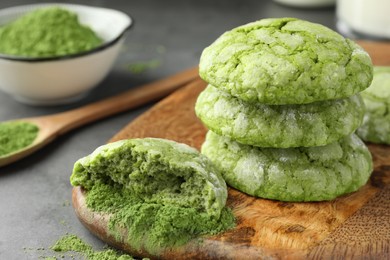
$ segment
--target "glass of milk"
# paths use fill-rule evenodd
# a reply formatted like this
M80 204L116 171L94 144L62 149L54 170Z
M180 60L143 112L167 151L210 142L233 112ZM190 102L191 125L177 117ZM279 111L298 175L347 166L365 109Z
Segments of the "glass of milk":
M278 3L290 6L299 7L315 8L318 7L325 7L334 5L335 1L336 0L273 0Z
M337 27L340 32L348 36L353 36L353 35L362 37L375 38L390 39L390 0L337 0L336 6L337 18L338 18Z

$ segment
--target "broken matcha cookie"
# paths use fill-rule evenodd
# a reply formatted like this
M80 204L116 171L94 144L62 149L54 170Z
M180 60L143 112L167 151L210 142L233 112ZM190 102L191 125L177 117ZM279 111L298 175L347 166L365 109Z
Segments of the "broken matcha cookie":
M258 197L286 201L316 201L331 200L341 195L355 191L366 183L371 173L373 165L370 152L361 140L353 134L329 145L317 147L280 149L270 148L260 148L241 144L232 140L209 131L202 147L202 153L209 157L221 171L227 183L233 187L248 194Z
M361 93L366 107L366 112L364 117L363 124L357 131L357 133L363 140L375 143L379 143L390 144L390 73L390 67L374 67L374 78L370 87Z
M182 245L199 235L209 235L218 233L234 226L234 217L230 209L226 208L227 190L226 184L218 170L207 157L201 154L195 149L186 145L163 139L152 138L124 140L108 144L100 147L91 154L77 161L70 179L73 186L82 186L86 191L86 203L89 208L97 212L104 212L110 214L109 227L112 235L120 241L124 241L130 246L136 250L144 249L151 254L156 254L163 248ZM127 237L121 237L122 232L117 231L124 228L127 232Z
M362 99L358 94L348 98L342 99L324 101L300 105L266 105L258 103L248 103L232 96L210 85L199 95L195 108L196 114L207 127L207 128L220 135L228 137L241 143L255 146L281 148L298 147L321 146L337 141L343 137L352 133L361 125L364 113L364 105Z
M276 18L261 20L244 25L224 33L213 43L203 51L200 59L199 72L201 77L212 85L217 87L245 101L276 105L291 104L302 104L332 99L345 98L353 95L368 87L372 79L372 65L369 55L355 43L324 26L292 18Z

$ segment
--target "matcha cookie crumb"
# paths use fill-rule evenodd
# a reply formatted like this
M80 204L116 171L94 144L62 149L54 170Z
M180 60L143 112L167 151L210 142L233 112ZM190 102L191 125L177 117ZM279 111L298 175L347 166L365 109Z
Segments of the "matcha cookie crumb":
M139 198L131 192L122 188L116 188L108 184L97 183L87 194L87 206L94 211L112 213L109 223L109 230L117 239L127 241L131 246L137 250L144 248L151 254L158 254L159 250L169 246L171 247L180 246L192 239L200 235L213 235L234 227L234 217L230 209L225 207L221 210L219 218L198 210L200 208L177 206L178 205L147 202ZM127 237L123 237L121 232L124 226L127 231Z
M133 139L120 141L102 146L97 149L90 155L78 160L75 164L71 180L73 186L81 186L89 191L98 181L116 186L122 186L133 193L143 197L145 201L167 204L174 204L179 206L194 207L211 215L219 215L226 202L227 196L226 184L221 175L207 157L200 154L197 150L186 145L167 140L154 138L147 138L143 139Z
M366 107L366 112L364 116L363 124L357 131L357 133L363 140L375 143L379 143L390 144L390 71L390 67L374 67L374 78L370 87L361 93L363 99Z
M109 229L117 239L125 241L136 250L144 249L153 254L157 254L159 250L171 246L179 246L200 235L211 235L221 232L234 226L234 217L231 211L225 207L227 196L227 188L221 174L208 158L189 146L164 139L150 138L130 139L108 144L98 148L90 155L83 158L76 162L71 179L72 186L81 186L87 190L86 197L87 206L94 211L112 214L109 221ZM122 237L121 228L127 230L127 237Z
M369 56L361 47L328 28L321 25L292 18L274 18L261 20L241 26L224 33L213 43L203 51L200 59L199 72L201 77L212 85L221 89L245 101L276 105L291 104L302 104L331 99L345 98L353 95L368 87L372 79L372 64Z
M347 135L353 133L362 123L364 112L364 105L360 96L358 95L343 99L324 101L300 105L266 105L258 103L248 103L232 96L210 85L199 96L195 108L196 114L209 129L220 135L228 137L241 143L255 146L280 148L299 147L322 146L336 141Z
M372 160L370 152L361 140L353 134L342 139L338 142L319 147L278 149L274 148L261 148L240 144L226 137L221 136L209 131L202 147L202 153L209 157L221 171L227 183L233 187L248 194L258 197L286 201L316 201L331 200L337 197L357 190L366 183L372 171Z

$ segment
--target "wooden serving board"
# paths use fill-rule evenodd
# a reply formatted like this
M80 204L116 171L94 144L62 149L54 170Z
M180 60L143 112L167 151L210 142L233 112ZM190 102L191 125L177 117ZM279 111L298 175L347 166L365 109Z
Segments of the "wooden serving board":
M373 156L375 169L368 183L357 192L326 202L304 203L288 203L251 197L230 187L227 205L232 208L237 220L237 227L220 235L204 238L203 242L193 241L182 247L169 249L151 258L172 259L390 259L390 146L368 144ZM207 84L199 79L176 92L156 105L131 123L113 137L111 141L129 138L156 137L169 139L185 143L199 149L207 131L194 114L194 104L198 95ZM122 241L117 241L106 232L107 217L89 211L85 206L84 192L77 187L73 191L73 202L78 216L87 228L105 241L134 255L142 253L134 251ZM380 44L364 42L360 44L371 54L375 65L390 65L390 44Z

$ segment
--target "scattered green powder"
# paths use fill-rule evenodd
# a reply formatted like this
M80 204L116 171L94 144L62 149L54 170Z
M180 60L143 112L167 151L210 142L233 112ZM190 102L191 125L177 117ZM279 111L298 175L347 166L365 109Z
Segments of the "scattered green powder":
M127 240L129 244L137 250L144 248L150 253L156 254L165 247L182 245L198 235L211 235L216 234L233 227L235 220L231 210L226 207L222 210L220 218L214 217L195 208L190 208L169 204L164 205L159 203L147 202L128 189L125 189L119 185L109 185L98 181L87 194L86 201L88 207L94 211L112 213L109 223L109 228L113 235L119 240ZM120 228L124 227L127 231L127 237L123 238Z
M158 45L156 48L156 52L160 54L165 54L166 53L166 49L165 46L161 45Z
M127 66L130 72L131 72L134 74L140 74L145 72L145 71L159 67L161 65L161 61L159 60L150 60L152 61L148 61L135 63L130 64Z
M71 205L70 201L69 200L65 200L62 204L63 207L67 207Z
M57 7L49 7L35 10L0 28L0 53L11 55L31 57L50 57L61 56L78 53L90 50L100 45L103 41L88 27L80 24L78 20L77 14L71 12L67 10Z
M35 125L30 123L24 122L10 121L12 122L6 122L0 123L0 156L3 156L12 153L30 145L34 141L38 134L39 128Z
M75 235L66 235L58 240L51 248L53 250L57 252L76 252L80 254L87 259L92 260L132 260L135 259L131 256L112 249L106 249L102 251L97 251L93 250L92 246L87 244ZM145 260L148 258L143 258ZM52 258L55 259L57 258Z

